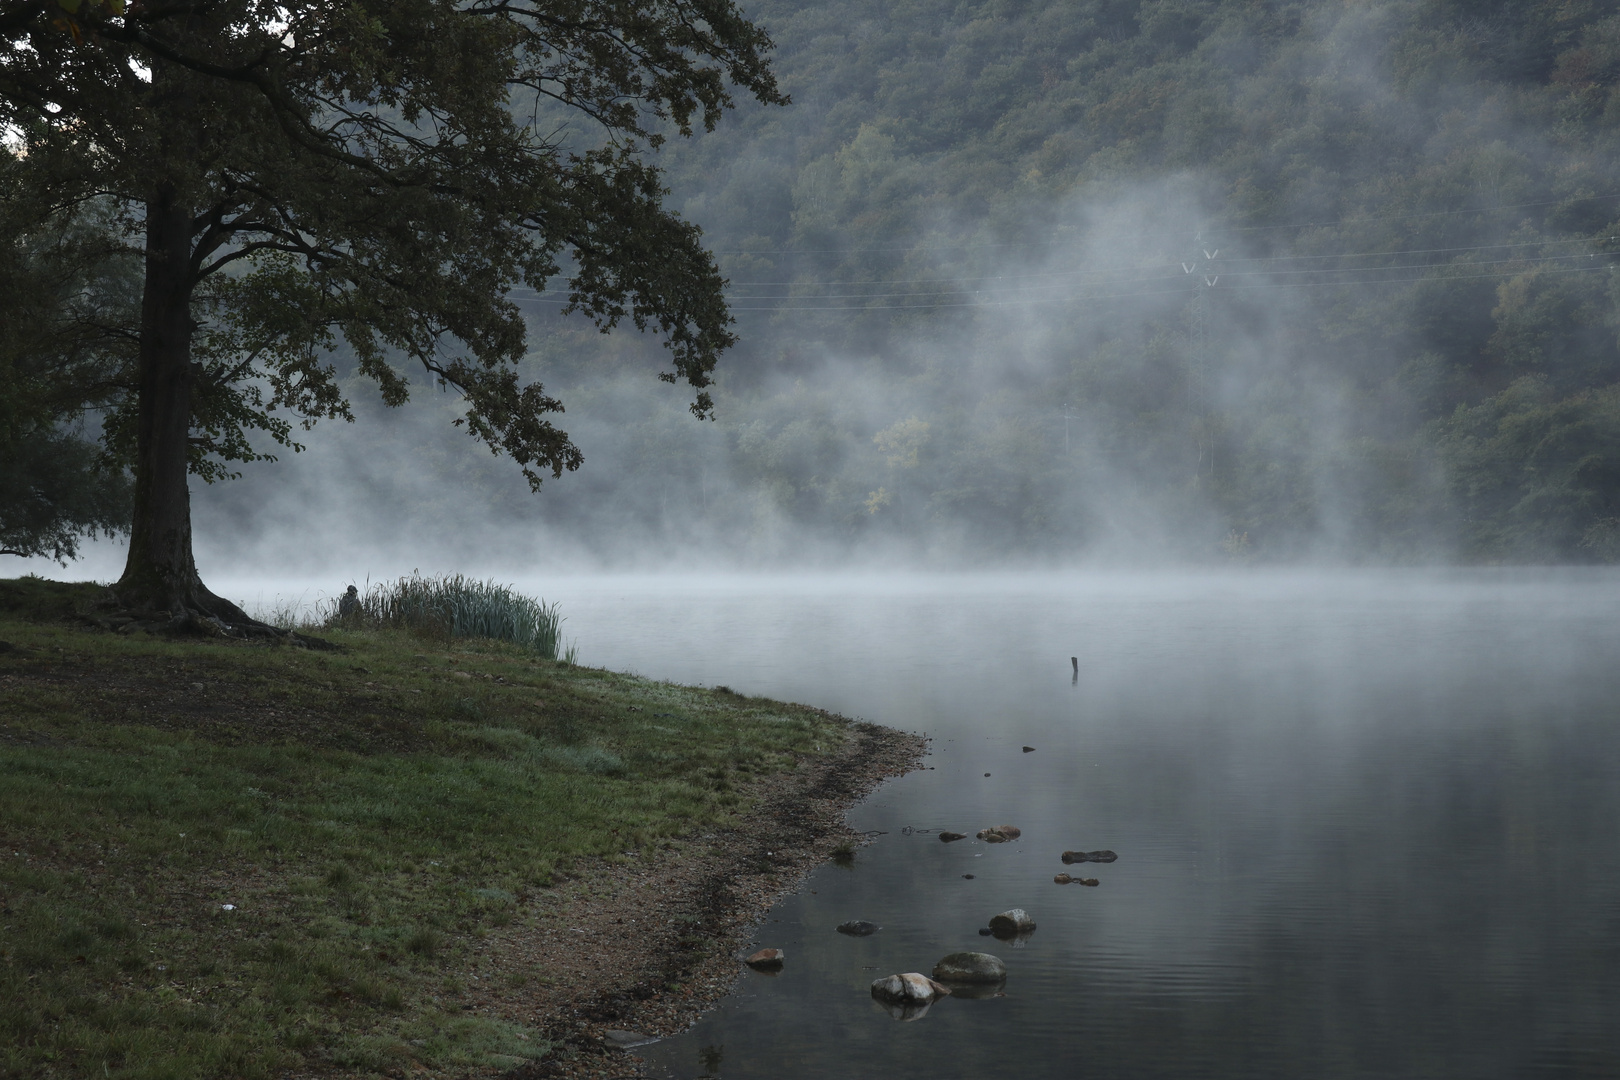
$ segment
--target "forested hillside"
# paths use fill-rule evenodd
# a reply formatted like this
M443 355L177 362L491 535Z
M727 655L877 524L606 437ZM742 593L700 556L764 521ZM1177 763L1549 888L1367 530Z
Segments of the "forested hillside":
M1326 0L1079 0L1046 3L843 0L765 0L752 11L777 42L776 67L791 107L738 109L714 134L671 142L661 157L675 205L701 226L727 275L741 343L721 364L716 424L693 422L678 394L631 372L628 354L651 346L621 334L607 339L556 317L562 294L532 295L535 370L565 401L587 463L531 499L493 462L446 463L501 516L539 519L604 551L703 542L714 552L769 557L857 551L943 557L1589 560L1620 559L1620 138L1620 14L1613 3L1581 0L1330 2Z

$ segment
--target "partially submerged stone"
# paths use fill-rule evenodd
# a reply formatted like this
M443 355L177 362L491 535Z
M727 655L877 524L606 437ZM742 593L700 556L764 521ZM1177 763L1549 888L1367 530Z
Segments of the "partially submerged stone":
M1058 884L1069 884L1074 880L1068 873L1060 873L1054 876L1054 882Z
M932 974L934 979L946 984L959 983L998 983L1006 978L1006 968L1003 962L995 955L979 952L965 951L948 954L936 964Z
M992 917L989 922L990 931L998 937L1010 937L1033 932L1036 928L1035 921L1022 909L1017 908L1007 910Z
M865 920L851 920L839 925L835 928L837 932L850 936L868 936L879 931L881 927L875 923Z
M892 1004L928 1004L940 997L950 995L951 990L940 982L916 972L886 976L871 983L871 995L877 1000Z
M785 954L783 950L772 948L764 948L745 958L744 962L751 967L760 970L777 970L781 969L785 960Z
M966 838L965 834L949 831L943 831L939 833L939 840L947 843Z
M1021 836L1021 829L1011 825L997 825L980 830L976 835L978 839L992 843L999 843L1013 840Z
M1116 853L1110 850L1101 850L1089 852L1069 851L1063 852L1061 858L1063 863L1068 864L1088 862L1109 863L1116 861L1118 857Z

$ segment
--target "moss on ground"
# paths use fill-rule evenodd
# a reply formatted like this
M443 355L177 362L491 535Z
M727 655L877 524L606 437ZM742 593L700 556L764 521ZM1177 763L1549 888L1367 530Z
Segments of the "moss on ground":
M397 632L334 630L324 635L343 651L103 632L75 618L98 589L25 578L0 582L0 1077L271 1077L292 1070L368 1072L516 1065L547 1053L539 1033L460 1009L471 945L490 930L533 915L545 890L580 857L618 858L748 811L738 785L844 744L848 725L818 710L551 662L499 643L429 641Z

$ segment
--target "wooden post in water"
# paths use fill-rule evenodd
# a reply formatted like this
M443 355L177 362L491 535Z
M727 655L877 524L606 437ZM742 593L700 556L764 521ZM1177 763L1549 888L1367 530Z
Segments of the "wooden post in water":
M1078 657L1071 657L1071 664L1073 669L1073 673L1077 678L1078 672Z

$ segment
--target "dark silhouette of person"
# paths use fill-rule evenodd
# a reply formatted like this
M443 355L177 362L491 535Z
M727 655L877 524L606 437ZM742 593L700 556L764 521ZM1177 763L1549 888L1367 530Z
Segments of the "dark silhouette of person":
M340 597L338 605L338 614L341 619L355 614L359 608L359 604L356 586L351 584L347 588L346 593Z

